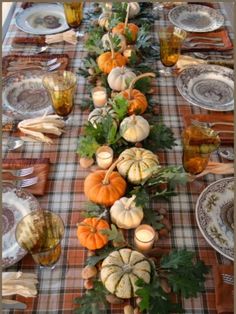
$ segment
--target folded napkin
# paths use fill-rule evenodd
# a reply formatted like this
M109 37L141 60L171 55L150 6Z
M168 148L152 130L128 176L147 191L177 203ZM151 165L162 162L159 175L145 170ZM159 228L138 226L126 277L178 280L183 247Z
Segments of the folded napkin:
M45 192L47 187L48 177L49 172L50 160L47 158L35 159L25 158L21 158L23 159L4 159L2 162L2 168L5 169L19 169L32 166L34 167L34 172L30 175L25 178L36 176L38 177L38 181L35 185L24 188L26 190L31 193L35 195L43 195ZM13 178L11 174L2 174L2 180L7 179L5 180L11 179Z
M234 163L225 163L213 162L209 162L205 170L203 171L199 174L194 176L195 175L189 175L189 180L190 182L194 180L210 173L215 174L224 174L222 175L234 174Z
M17 272L3 272L2 275L2 296L19 295L23 296L24 297L34 297L38 294L37 293L36 285L38 282L36 274L30 273L23 273L19 271Z
M70 30L65 32L53 35L46 35L45 43L50 44L58 42L65 41L71 44L76 45L77 41L77 39L76 34L74 30Z
M213 275L215 283L215 296L217 313L219 314L228 313L234 313L234 286L223 282L223 279L222 274L226 274L231 275L233 276L234 272L234 266L235 265L232 264L228 265L223 265L213 266Z
M36 118L28 119L21 121L18 125L19 130L26 135L25 137L21 137L23 140L28 141L32 141L45 142L49 144L53 144L53 140L44 134L43 133L56 135L59 136L63 133L63 129L65 125L65 123L62 118L57 115L47 115L45 114L44 116Z

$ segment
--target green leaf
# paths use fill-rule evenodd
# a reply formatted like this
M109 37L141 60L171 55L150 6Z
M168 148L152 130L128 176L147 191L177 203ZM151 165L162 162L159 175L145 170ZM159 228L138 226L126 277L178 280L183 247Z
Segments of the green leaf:
M159 230L163 228L164 226L164 225L160 223L158 217L160 216L151 208L153 207L145 207L143 208L144 214L144 218L147 224L148 224L152 225L155 230Z
M96 251L96 255L95 256L91 256L87 258L86 263L87 265L94 266L99 262L106 258L111 252L119 250L113 247L107 246L104 248Z
M98 217L104 212L105 208L101 206L91 202L86 202L85 205L85 211L82 212L82 216L86 218L94 217Z
M137 38L136 45L137 49L146 48L148 47L150 50L152 36L150 34L150 29L149 25L145 24L143 24L139 29L138 35Z
M76 153L78 153L81 157L92 158L96 152L96 151L100 145L99 145L94 137L90 136L81 136L78 141L77 149Z
M136 195L135 202L136 206L141 206L143 208L147 206L149 206L150 198L149 194L144 187L140 185L133 188L129 193L130 196L135 195Z
M123 120L126 117L129 105L128 100L123 97L124 96L118 95L114 98L115 99L110 100L109 104L110 103L113 109L116 113L119 119L119 121Z
M125 240L123 234L120 230L118 230L114 224L111 224L111 228L110 230L106 229L101 230L100 233L101 233L108 236L108 240L114 241L117 242L123 242L121 243L125 242Z
M151 79L149 77L145 77L143 78L142 78L135 83L134 88L139 90L140 91L145 94L150 91L151 85Z
M91 29L88 34L89 34L88 39L86 40L84 45L88 52L90 53L94 53L97 55L99 55L103 53L104 51L104 49L102 45L102 41L101 40L104 33L103 32L101 28L96 27Z
M151 126L151 128L150 133L148 137L148 138L143 141L143 147L152 151L155 152L159 149L171 149L175 144L176 146L174 135L171 129L163 124L158 124Z

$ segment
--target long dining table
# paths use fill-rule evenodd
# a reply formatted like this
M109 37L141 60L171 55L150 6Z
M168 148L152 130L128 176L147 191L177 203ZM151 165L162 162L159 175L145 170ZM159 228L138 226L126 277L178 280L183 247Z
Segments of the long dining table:
M5 138L14 135L14 131L3 131L2 159L30 158L50 158L50 167L46 191L43 196L36 196L41 207L60 214L65 224L65 233L62 243L62 254L54 270L40 269L35 263L30 255L26 255L22 260L4 271L36 272L38 278L38 295L34 298L25 298L17 295L12 298L27 303L27 309L23 311L12 310L7 313L36 313L65 314L73 313L75 298L83 295L85 291L81 274L87 255L87 250L79 244L76 232L78 223L81 219L81 212L84 208L86 200L83 189L84 178L92 171L80 167L78 154L76 152L78 140L88 117L89 110L82 111L80 106L82 102L91 97L87 82L85 78L77 74L77 87L74 101L75 105L69 121L69 125L61 136L53 139L53 144L26 142L21 152L12 152L7 150ZM154 208L162 207L167 209L168 215L172 228L168 237L159 239L155 244L156 247L175 249L185 248L195 252L196 256L208 265L227 264L233 263L213 249L204 238L198 227L195 216L195 206L200 193L210 184L217 180L228 176L209 174L201 178L178 187L176 196L173 196L169 202L160 201L151 203ZM184 128L183 114L211 114L211 112L190 104L181 96L176 87L176 76L166 78L159 76L152 80L152 87L154 92L153 99L158 107L163 123L170 127L174 134L177 145L171 149L158 152L161 165L182 165L182 153L181 134ZM215 284L211 270L205 283L205 291L198 294L198 298L180 299L186 314L216 314L215 295ZM80 37L76 46L65 43L50 46L46 53L68 54L69 58L68 70L77 73L79 67L83 66L83 61L87 54L84 44L84 37ZM18 29L15 24L15 15L21 9L21 3L17 3L13 17L3 43L2 50L4 57L15 52L11 52L11 44L14 37L33 36ZM151 31L153 42L157 41L157 31L158 27L169 23L167 15L160 19L156 19ZM225 11L218 3L214 3L214 7L222 12L225 18L224 26L233 40L233 33ZM112 305L107 313L123 313L123 305ZM85 17L78 31L85 33L90 24L90 20ZM153 70L156 74L161 66L160 60L153 60L152 65ZM211 156L212 161L220 162L224 161L216 151ZM26 45L20 54L25 55L32 55L31 48ZM90 10L92 5L87 3L84 11ZM215 53L212 48L208 54ZM132 243L131 233L128 234ZM221 53L217 51L220 59ZM92 166L93 171L97 166Z

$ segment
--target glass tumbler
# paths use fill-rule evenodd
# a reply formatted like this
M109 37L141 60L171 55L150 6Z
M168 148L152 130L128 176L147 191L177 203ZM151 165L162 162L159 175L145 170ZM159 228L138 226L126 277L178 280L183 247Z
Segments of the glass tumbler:
M71 2L65 2L63 3L64 7L64 11L67 23L71 28L79 28L77 27L81 24L83 17L83 3L81 2L73 1Z

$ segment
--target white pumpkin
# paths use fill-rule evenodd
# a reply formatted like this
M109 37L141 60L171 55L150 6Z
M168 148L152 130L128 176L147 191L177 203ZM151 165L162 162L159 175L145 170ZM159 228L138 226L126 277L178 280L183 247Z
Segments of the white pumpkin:
M119 228L129 229L136 228L141 222L144 216L142 207L138 206L136 206L135 201L136 195L133 195L131 198L123 197L116 201L115 202L110 209L110 214L112 222L116 224Z
M104 285L108 291L120 298L127 299L136 296L135 293L138 288L136 285L136 282L140 277L145 283L149 283L151 278L150 274L151 270L150 264L143 254L136 251L129 249L125 248L118 251L114 251L107 256L104 260L102 264L101 271L101 279Z
M110 35L112 38L117 37L120 39L120 43L119 45L120 49L117 51L122 52L126 49L126 38L121 34L117 34L111 33ZM107 33L103 35L102 40L103 48L107 50L110 50L109 37L108 33Z
M139 142L147 138L150 132L150 127L148 122L141 116L137 115L133 115L128 117L127 117L121 122L120 127L120 134L123 138L129 142L134 143Z
M105 12L103 13L99 16L98 21L99 26L107 30L109 29L109 20L112 14L112 12Z
M96 126L96 124L101 123L103 119L109 115L111 116L115 124L118 126L119 120L117 115L113 109L109 106L103 106L105 107L97 108L96 108L92 111L91 112L88 117L88 121L90 121L95 128Z
M120 155L119 160L120 160L117 165L118 172L130 182L133 184L141 184L151 177L153 173L157 171L160 168L159 163L157 156L150 151L142 148L133 147L129 149L124 150Z
M121 91L122 91L128 88L130 84L130 83L136 76L136 74L129 69L125 67L115 67L109 74L107 79L109 85L112 90Z
M138 2L129 2L130 7L129 8L129 18L132 18L139 14L140 10L140 6Z

